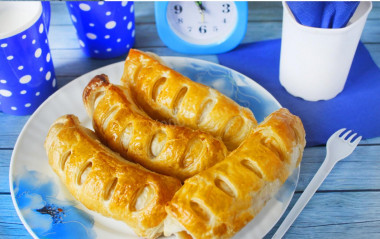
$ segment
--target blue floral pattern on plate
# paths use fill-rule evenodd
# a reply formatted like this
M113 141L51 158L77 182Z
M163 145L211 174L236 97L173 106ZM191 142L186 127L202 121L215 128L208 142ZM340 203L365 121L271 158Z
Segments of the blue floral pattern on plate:
M55 184L53 180L47 176L43 175L36 171L27 171L14 181L14 190L19 209L21 213L33 232L40 238L95 238L96 234L92 229L94 222L93 218L83 211L74 206L78 203L73 201L63 201L56 199L58 192L59 186Z

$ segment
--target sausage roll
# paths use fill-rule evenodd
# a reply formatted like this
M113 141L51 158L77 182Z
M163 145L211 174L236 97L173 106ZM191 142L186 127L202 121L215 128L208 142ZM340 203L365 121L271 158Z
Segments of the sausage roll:
M230 238L242 228L259 213L269 199L276 193L292 172L300 163L305 145L305 133L302 123L299 118L291 114L285 109L281 109L268 116L264 122L253 130L241 145L221 162L193 177L185 181L182 187L168 204L166 208L168 216L165 222L164 231L165 235L181 233L191 238Z
M230 151L238 147L248 134L252 128L256 126L257 122L252 112L247 108L242 107L232 100L216 90L202 84L195 82L166 66L159 57L151 53L144 53L137 50L131 49L125 62L124 71L121 81L122 85L131 87L134 99L143 109L149 115L154 119L171 121L178 125L183 125L195 129L199 129L211 133L213 136L221 138Z
M161 175L151 172L139 165L127 161L100 143L94 132L81 126L77 117L73 115L66 115L57 119L49 131L44 145L52 168L74 197L89 209L100 213L105 216L124 221L128 225L140 236L150 238L155 238L162 234L163 226L163 221L167 215L165 211L165 204L170 201L176 191L180 188L181 184L179 180L172 177Z
M83 93L83 99L88 115L92 118L95 131L104 143L117 152L126 158L134 161L153 171L167 175L176 177L183 181L188 178L224 159L227 153L226 147L222 141L205 132L175 125L169 125L153 120L143 111L136 106L131 98L128 87L123 87L111 84L106 75L98 75L92 79L86 87Z

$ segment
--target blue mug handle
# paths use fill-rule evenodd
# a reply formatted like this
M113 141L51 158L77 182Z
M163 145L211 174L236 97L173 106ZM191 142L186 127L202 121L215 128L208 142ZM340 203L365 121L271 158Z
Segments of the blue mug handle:
M48 1L43 1L41 2L42 6L42 14L43 20L45 24L46 31L48 34L49 30L50 22L51 11L50 2Z

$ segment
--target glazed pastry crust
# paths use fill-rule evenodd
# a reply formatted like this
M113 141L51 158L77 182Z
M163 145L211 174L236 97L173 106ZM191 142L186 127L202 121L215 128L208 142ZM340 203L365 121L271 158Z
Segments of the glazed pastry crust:
M182 181L210 167L225 158L227 150L223 142L204 132L174 125L169 125L153 120L134 104L127 87L123 87L111 84L106 75L98 75L92 79L86 87L83 93L83 101L88 114L92 120L95 131L104 143L117 152L126 158L140 164L149 169L159 173L179 178Z
M166 208L169 217L165 220L164 235L185 231L194 238L230 238L254 218L279 189L293 171L300 163L305 145L305 133L302 123L299 118L291 114L285 109L280 109L267 117L265 121L253 130L241 145L221 162L193 177L185 181L185 183L168 204Z
M125 160L101 144L94 132L81 126L77 117L73 115L66 115L57 119L51 127L45 141L45 147L51 167L75 198L89 209L100 213L105 216L124 221L128 225L140 236L150 238L156 238L162 233L163 221L167 215L164 206L181 186L180 181L174 178L154 173L145 169L137 164L132 163Z
M138 50L131 49L125 63L123 76L121 80L122 85L131 87L133 96L138 103L148 115L155 119L168 121L195 129L199 129L211 133L213 136L221 138L229 150L236 149L245 138L253 127L257 126L257 122L251 111L247 108L242 107L216 90L202 84L195 82L166 66L165 66L160 58L151 53L144 53Z

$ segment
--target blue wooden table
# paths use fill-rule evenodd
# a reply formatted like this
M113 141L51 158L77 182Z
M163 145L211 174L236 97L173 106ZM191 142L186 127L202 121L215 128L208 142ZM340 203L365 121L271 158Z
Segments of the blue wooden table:
M380 238L380 137L362 141L360 145L351 156L338 163L285 236L287 238ZM96 60L87 58L80 48L64 2L52 2L52 16L49 37L58 86L61 87L79 76L99 67L124 60L125 56L107 60ZM17 215L11 200L8 178L9 168L12 151L18 136L29 116L13 116L0 113L0 238L31 238ZM243 42L252 42L277 38L281 38L282 16L282 5L278 2L249 2L249 20L248 31ZM157 34L154 18L154 2L135 2L136 30L136 42L134 47L146 51L151 51L160 55L175 56L184 56L169 49L162 43ZM306 148L301 166L301 173L295 195L290 205L291 208L320 166L325 156L325 146ZM363 42L370 52L377 65L380 65L380 3L375 3L366 25L362 37ZM193 57L217 62L217 57L213 54ZM279 226L279 222L267 236L268 239Z

